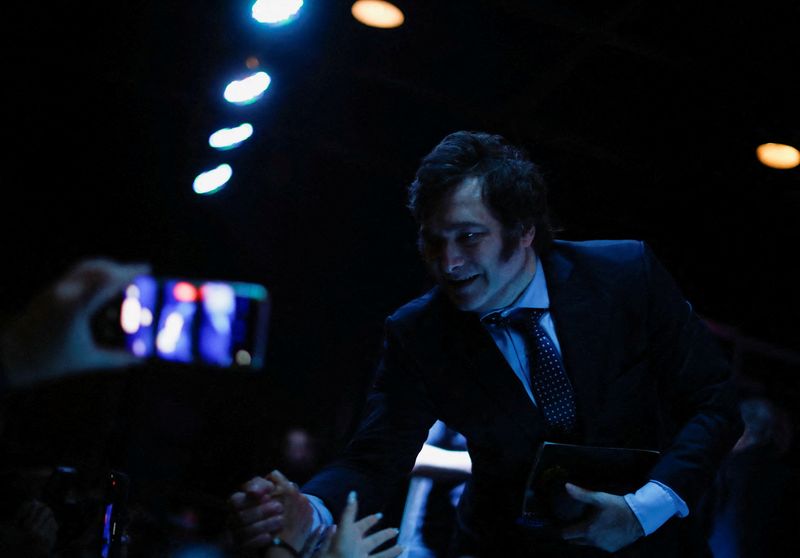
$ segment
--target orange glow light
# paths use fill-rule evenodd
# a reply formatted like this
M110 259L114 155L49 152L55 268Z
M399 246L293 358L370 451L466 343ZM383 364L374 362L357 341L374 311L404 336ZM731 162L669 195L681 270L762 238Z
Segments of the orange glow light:
M380 0L358 0L351 6L351 12L354 18L360 22L368 26L385 29L400 27L404 22L404 16L401 10L392 4L388 2Z
M759 161L763 164L772 168L781 169L790 169L800 165L800 151L794 147L789 145L774 143L768 143L758 146L756 151Z
M245 63L247 68L251 70L254 70L260 66L260 62L257 57L253 56L251 56L247 58Z
M194 302L197 298L197 290L195 286L187 282L178 282L173 289L173 295L176 300L180 302Z

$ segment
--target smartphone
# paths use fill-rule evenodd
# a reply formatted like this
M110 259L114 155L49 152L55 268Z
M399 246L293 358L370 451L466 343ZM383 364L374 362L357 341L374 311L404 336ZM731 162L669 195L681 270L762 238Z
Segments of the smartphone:
M134 279L111 307L111 319L116 321L111 335L101 333L102 338L114 338L110 343L121 345L134 354L141 357L230 368L246 368L256 370L263 368L271 301L267 289L260 284L214 280L203 280L143 275Z
M126 474L118 471L111 471L108 476L105 489L102 530L101 535L101 550L100 554L102 558L120 558L124 555L123 549L127 542L125 531L128 518L127 506L130 481Z

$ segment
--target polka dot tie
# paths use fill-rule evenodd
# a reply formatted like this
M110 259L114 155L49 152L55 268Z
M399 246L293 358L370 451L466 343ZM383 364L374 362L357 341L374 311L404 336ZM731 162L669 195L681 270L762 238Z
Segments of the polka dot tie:
M573 389L554 344L544 329L538 322L547 309L520 308L513 311L506 317L502 317L499 312L488 315L484 320L492 324L510 327L523 334L526 340L532 392L544 418L546 424L551 433L569 433L574 430L576 419L576 409Z

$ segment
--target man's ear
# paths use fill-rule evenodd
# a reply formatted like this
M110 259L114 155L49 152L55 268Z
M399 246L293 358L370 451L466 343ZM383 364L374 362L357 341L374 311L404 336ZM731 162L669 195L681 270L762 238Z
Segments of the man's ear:
M532 225L529 229L523 231L520 239L520 243L523 248L527 248L531 246L535 237L536 227Z

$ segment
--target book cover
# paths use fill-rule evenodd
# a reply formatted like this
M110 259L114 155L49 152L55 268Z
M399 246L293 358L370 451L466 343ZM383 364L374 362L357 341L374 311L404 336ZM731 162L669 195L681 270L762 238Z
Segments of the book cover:
M565 488L565 482L590 490L622 495L635 491L649 481L649 472L660 457L660 452L643 449L589 446L544 442L539 449L529 476L524 497L522 513L517 523L542 538L556 537L560 528L580 520L587 511L587 506L569 497Z

